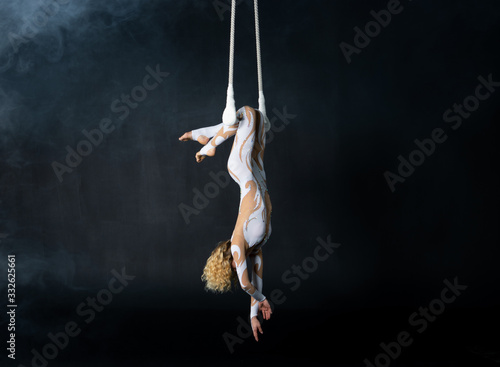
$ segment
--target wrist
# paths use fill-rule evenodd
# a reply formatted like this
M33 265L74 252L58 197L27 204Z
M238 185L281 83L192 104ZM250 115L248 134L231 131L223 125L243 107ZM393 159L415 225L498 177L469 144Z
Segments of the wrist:
M263 302L266 298L258 289L256 289L253 294L250 294L253 298L259 302Z

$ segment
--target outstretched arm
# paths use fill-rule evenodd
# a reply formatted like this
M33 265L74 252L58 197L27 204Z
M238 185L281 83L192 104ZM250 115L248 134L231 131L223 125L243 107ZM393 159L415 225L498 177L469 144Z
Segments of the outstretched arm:
M254 337L257 342L258 340L258 332L263 333L262 329L261 324L258 318L258 314L259 310L262 311L263 317L265 320L269 320L272 312L269 303L266 298L263 302L259 302L253 297L251 297L250 317L250 321ZM261 249L254 255L250 255L248 258L249 265L252 270L252 283L256 289L260 292L262 292L263 286L263 255Z
M236 264L236 270L240 284L243 290L252 297L259 302L263 302L266 298L250 281L248 276L247 263L246 259L244 246L242 245L233 244L231 247L231 252L234 260Z
M252 255L248 257L249 263L252 270L252 283L258 291L262 292L263 286L263 257L262 252L260 249L256 255ZM258 315L259 308L259 304L257 300L252 297L251 300L250 315L250 319Z

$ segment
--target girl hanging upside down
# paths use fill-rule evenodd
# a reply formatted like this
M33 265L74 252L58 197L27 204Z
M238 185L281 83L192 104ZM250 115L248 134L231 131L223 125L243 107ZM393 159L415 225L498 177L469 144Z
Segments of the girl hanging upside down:
M266 138L265 137L264 118L261 112L245 105L237 111L237 124L230 126L222 124L187 132L178 139L182 141L196 140L205 146L195 156L197 162L201 162L207 156L214 156L216 147L235 134L235 137L227 166L230 175L240 187L240 201L239 212L234 230L230 240L219 242L208 259L203 271L202 280L206 282L205 289L215 292L224 292L229 291L237 276L242 289L251 296L251 305L250 318L254 337L258 341L257 329L262 335L262 329L257 316L260 310L264 319L269 320L272 312L270 305L266 298L262 293L263 265L262 247L267 241L271 233L271 225L270 221L272 207L266 184L266 178L263 162ZM251 281L247 268L252 270Z

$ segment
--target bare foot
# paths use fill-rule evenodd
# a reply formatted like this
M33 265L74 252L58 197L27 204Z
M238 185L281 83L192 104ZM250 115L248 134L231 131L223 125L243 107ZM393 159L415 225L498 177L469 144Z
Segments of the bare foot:
M204 160L207 155L208 156L213 157L215 154L216 149L214 148L212 148L207 151L206 156L205 155L200 154L200 152L197 152L195 156L197 162L199 163Z
M205 159L205 155L201 155L198 151L195 156L196 162L199 163Z
M184 133L180 138L179 136L179 140L181 141L187 141L192 140L192 132L190 132L192 131Z
M188 141L193 140L192 133L191 131L185 133L180 137L179 138L180 141ZM200 144L205 145L209 142L210 139L207 137L203 135L200 135L197 140Z

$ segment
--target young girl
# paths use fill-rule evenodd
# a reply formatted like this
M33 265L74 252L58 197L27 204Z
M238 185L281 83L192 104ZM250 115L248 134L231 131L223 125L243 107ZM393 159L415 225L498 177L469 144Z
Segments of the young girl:
M206 283L206 289L216 292L225 292L231 289L231 285L237 274L241 288L251 296L251 309L250 316L254 337L258 341L257 329L262 334L262 329L257 317L258 311L261 311L265 320L269 319L272 312L269 303L262 293L263 263L262 247L267 241L271 233L271 225L270 221L272 207L267 187L263 161L266 140L263 113L245 105L237 111L237 124L230 126L221 124L188 132L178 139L182 141L195 140L205 145L195 156L197 162L203 161L206 156L214 156L217 146L235 134L234 141L227 165L229 173L240 187L240 201L239 212L235 227L230 240L220 242L212 252L206 263L203 273L202 278ZM252 279L250 280L247 268L252 270Z

